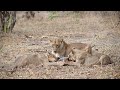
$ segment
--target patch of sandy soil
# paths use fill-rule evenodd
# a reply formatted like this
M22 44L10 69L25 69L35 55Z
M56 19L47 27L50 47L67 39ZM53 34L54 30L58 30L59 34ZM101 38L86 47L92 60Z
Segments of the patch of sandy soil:
M20 55L31 54L38 54L41 56L41 60L45 61L46 60L47 60L45 56L46 52L46 50L50 50L52 48L51 47L48 40L54 37L62 37L67 43L76 42L84 42L96 46L92 49L95 49L99 51L97 52L103 53L109 55L114 63L112 64L101 67L100 66L88 67L83 66L79 67L75 66L50 66L46 68L42 66L42 61L39 66L30 65L22 68L18 68L18 70L13 73L6 72L2 71L0 71L0 78L3 79L116 79L120 78L120 33L119 26L116 28L115 26L117 22L118 18L111 14L106 16L100 14L95 12L87 12L82 14L78 13L70 12L57 12L53 18L52 19L50 18L51 12L43 11L45 12L40 12L35 14L35 18L32 18L28 20L24 17L23 19L24 12L19 12L17 15L17 21L12 34L5 34L7 35L2 34L0 35L1 41L0 47L3 46L0 50L0 63L1 65L5 64L9 64L14 62L16 57Z

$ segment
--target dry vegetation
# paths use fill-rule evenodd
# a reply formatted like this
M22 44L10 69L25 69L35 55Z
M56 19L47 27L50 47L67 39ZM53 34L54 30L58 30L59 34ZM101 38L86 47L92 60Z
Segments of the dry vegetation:
M17 15L17 21L12 34L11 33L7 34L2 34L1 32L0 39L0 65L9 64L14 62L16 57L20 55L33 54L38 54L41 58L41 64L37 66L31 65L26 66L22 68L18 68L15 72L11 73L3 71L0 71L0 78L3 79L19 79L32 79L30 78L40 79L44 78L45 79L85 79L116 79L120 78L120 29L119 31L120 25L116 26L119 20L119 13L111 12L93 12L89 11L89 12L58 12L49 12L46 11L42 12L36 12L35 17L28 20L28 19L24 17L23 18L24 12L18 12ZM103 53L109 55L114 63L103 67L102 68L98 66L90 67L80 66L82 67L70 66L51 66L47 67L47 68L43 67L43 61L47 60L45 56L46 52L46 50L50 50L51 48L49 44L49 39L53 37L63 37L65 41L69 43L72 42L85 42L96 46L92 49L95 49L99 51L97 52Z

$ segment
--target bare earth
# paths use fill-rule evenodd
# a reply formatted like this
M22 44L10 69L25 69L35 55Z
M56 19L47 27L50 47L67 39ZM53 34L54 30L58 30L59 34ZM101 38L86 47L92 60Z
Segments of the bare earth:
M19 12L17 15L17 21L12 34L0 35L1 40L0 41L0 47L3 45L2 49L0 49L0 65L9 64L14 62L17 57L21 55L32 54L38 54L41 59L41 64L37 66L32 65L28 65L22 68L18 68L15 72L11 73L3 71L0 71L0 79L119 79L120 77L120 33L119 26L115 27L116 24L118 19L112 15L107 15L107 16L94 13L95 12L90 12L81 14L77 13L69 12L59 12L55 14L56 16L51 19L50 18L50 12L44 12L36 13L36 17L29 20L25 19L27 18L22 18L23 13ZM95 49L99 51L97 52L103 53L109 55L114 63L112 64L101 67L99 66L90 67L82 66L79 67L75 66L51 66L47 67L47 68L43 66L43 62L47 60L46 55L45 57L46 51L51 49L51 47L49 44L49 39L53 38L54 37L62 37L67 43L76 42L84 42L96 46L92 49Z

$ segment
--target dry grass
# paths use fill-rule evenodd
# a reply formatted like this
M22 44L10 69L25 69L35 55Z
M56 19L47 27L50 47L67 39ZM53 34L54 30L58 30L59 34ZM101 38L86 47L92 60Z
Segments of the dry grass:
M90 68L88 67L83 66L79 67L73 66L50 66L46 68L41 66L27 66L23 68L19 68L16 72L12 73L7 73L3 71L0 72L0 78L6 78L13 79L18 78L22 79L26 78L28 79L35 78L39 79L43 78L66 79L86 79L90 78L99 79L104 79L108 78L109 79L116 78L120 78L120 38L119 40L120 35L119 26L116 28L114 28L118 20L118 18L110 12L108 13L111 15L104 15L99 12L82 12L82 14L78 13L70 12L58 12L57 11L56 16L51 19L49 19L49 15L51 15L47 12L41 12L37 14L36 15L34 19L27 20L26 18L22 18L22 14L20 11L17 16L17 22L12 34L6 35L8 36L2 36L1 38L3 43L3 47L1 52L0 50L0 62L4 64L8 64L14 62L16 56L19 55L23 55L28 53L33 54L37 53L37 54L41 55L41 57L45 55L46 51L51 49L49 43L49 39L55 37L60 37L64 38L66 42L70 43L71 42L84 42L89 43L94 45L96 46L92 49L98 49L98 51L104 53L108 55L110 55L111 59L116 63L114 64L105 66L102 68L98 66ZM47 58L42 58L43 61Z

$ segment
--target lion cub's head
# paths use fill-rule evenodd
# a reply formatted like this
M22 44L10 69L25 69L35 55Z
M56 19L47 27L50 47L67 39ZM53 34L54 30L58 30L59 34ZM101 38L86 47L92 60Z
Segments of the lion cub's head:
M50 43L52 47L52 51L55 53L58 53L64 46L64 42L62 38L55 38L51 40L50 39Z

